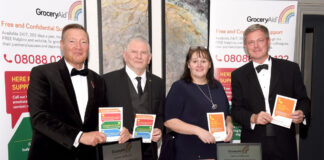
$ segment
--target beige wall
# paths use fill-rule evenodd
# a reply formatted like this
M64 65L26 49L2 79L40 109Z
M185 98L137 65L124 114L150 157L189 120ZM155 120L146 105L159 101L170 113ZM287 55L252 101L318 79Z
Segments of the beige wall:
M161 26L162 28L161 20L162 16L161 5L162 4L161 0L152 0L152 26L152 52L153 56L152 61L152 72L156 75L162 77L162 35ZM98 29L98 19L97 0L86 0L86 5L87 29L89 34L90 40L90 47L89 68L90 68L98 73L99 73L99 48Z

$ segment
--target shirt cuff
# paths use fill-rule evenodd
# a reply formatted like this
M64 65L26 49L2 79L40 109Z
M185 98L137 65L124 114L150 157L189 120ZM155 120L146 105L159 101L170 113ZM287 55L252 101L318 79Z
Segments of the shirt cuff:
M251 125L251 130L254 130L255 127L255 123L250 123Z
M79 141L81 136L83 132L81 130L76 137L74 142L73 145L76 149L79 145Z

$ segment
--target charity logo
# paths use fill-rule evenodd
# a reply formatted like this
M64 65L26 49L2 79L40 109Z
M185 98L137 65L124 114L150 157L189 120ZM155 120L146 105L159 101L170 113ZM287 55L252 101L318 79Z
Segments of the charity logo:
M295 16L295 6L293 5L289 5L291 6L286 7L281 13L279 17L278 23L283 24L289 24L290 19Z
M37 16L42 16L56 18L54 19L60 18L64 18L65 20L67 13L68 12L56 11L50 11L39 8L38 8L34 10L36 11L35 12Z
M70 6L68 15L68 19L71 20L77 21L80 14L81 16L82 12L82 3L81 1L77 1L75 2Z
M248 144L247 146L244 146L242 150L242 153L245 154L248 152L249 148Z

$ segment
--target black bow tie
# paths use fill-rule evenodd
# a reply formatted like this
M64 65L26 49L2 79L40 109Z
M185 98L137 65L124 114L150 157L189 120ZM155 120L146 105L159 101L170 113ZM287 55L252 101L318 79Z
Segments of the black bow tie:
M263 65L258 65L256 68L257 72L259 73L262 69L266 69L267 71L268 67L268 64L261 64Z
M88 69L78 70L74 68L73 68L71 72L71 76L79 75L82 76L87 76L88 72Z

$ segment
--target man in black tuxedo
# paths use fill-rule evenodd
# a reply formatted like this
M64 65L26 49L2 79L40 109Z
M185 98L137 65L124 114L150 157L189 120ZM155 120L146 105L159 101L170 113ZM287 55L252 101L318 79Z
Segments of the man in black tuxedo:
M105 142L106 138L104 134L97 131L98 125L98 107L105 104L105 90L104 81L99 75L85 67L84 63L88 57L89 43L88 35L85 29L79 24L69 24L63 28L62 35L60 43L60 47L64 55L62 59L57 62L34 67L31 72L30 77L30 82L27 94L33 132L32 142L30 148L28 159L33 160L47 160L51 159L56 160L91 160L96 158L95 146L99 143Z
M157 142L161 139L163 123L163 114L162 116L164 97L164 87L162 79L146 71L146 69L151 59L150 46L145 38L138 36L130 39L127 44L123 53L123 59L126 64L125 67L119 70L108 73L103 76L107 89L106 95L109 106L114 107L123 107L124 112L124 126L123 130L126 131L129 136L126 138L130 138L133 130L134 122L136 113L141 114L156 114L156 119L153 131L151 144L143 144L142 148L144 152L144 159L157 159Z
M297 160L297 150L295 134L295 124L303 123L304 117L310 115L310 102L307 96L301 73L297 64L289 61L273 58L268 55L270 44L269 31L264 25L255 24L248 27L244 33L244 48L249 55L252 61L246 64L232 72L232 115L234 119L242 125L241 142L256 142L262 144L262 154L263 160ZM297 99L296 110L292 113L290 117L293 123L290 129L271 124L273 111L275 100L277 94Z

